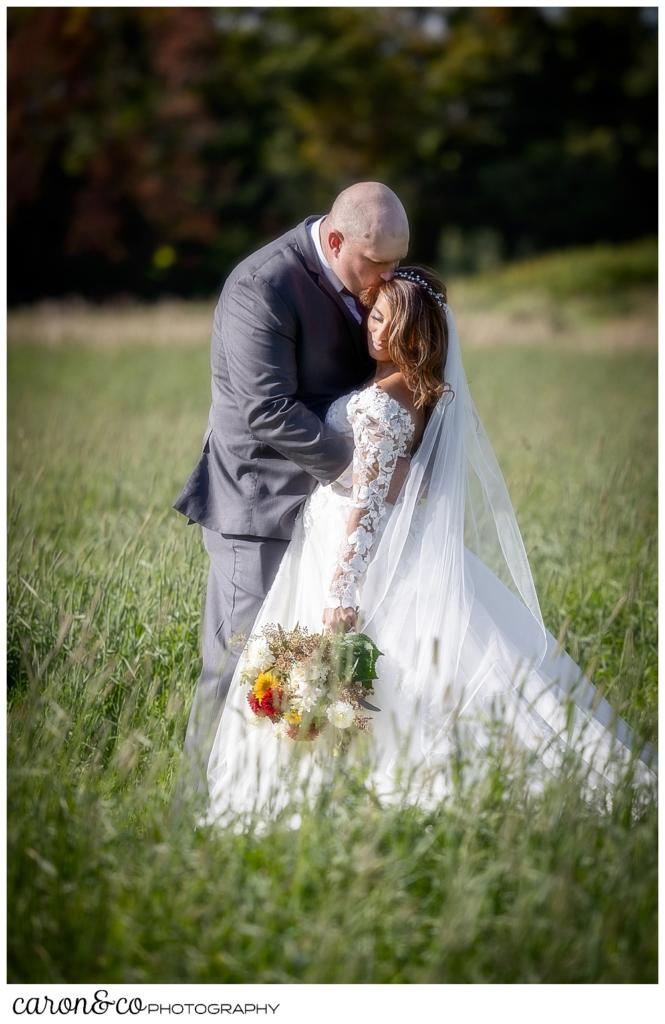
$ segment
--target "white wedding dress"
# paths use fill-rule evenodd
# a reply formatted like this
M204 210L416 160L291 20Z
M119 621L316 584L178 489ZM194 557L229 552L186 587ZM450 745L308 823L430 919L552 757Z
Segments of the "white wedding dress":
M448 765L455 742L480 751L489 746L496 722L509 727L517 748L536 751L544 772L556 770L566 749L573 745L587 766L592 786L614 781L618 766L631 759L639 782L655 780L655 753L646 746L635 758L633 734L543 626L526 556L503 481L468 392L454 322L449 312L450 345L445 377L454 387L432 415L395 504L387 502L395 467L410 454L415 428L410 412L375 384L337 399L328 409L326 423L354 438L354 462L334 484L317 487L299 512L290 544L252 630L254 637L269 623L321 632L324 607L360 607L358 630L369 634L381 651L371 703L381 709L373 713L370 733L356 739L371 764L365 783L382 803L409 800L431 807L450 790ZM206 820L223 825L255 815L266 822L300 794L313 796L328 782L335 763L324 734L312 743L280 738L269 720L254 716L240 678L244 661L241 655L226 701L208 764L209 804Z

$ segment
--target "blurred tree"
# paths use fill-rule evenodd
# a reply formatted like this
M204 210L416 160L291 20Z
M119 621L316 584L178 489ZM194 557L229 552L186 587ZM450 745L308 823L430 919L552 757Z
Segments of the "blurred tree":
M443 253L449 269L474 267L533 250L582 242L625 239L655 232L657 134L657 29L651 8L180 8L10 8L8 14L8 223L10 302L77 291L95 297L125 292L202 294L214 290L235 260L312 212L323 211L340 188L362 178L382 179L402 196L412 218L414 256L434 263Z
M179 243L192 248L210 246L217 232L216 210L203 201L205 163L199 155L214 126L199 95L202 75L212 59L212 14L206 9L62 8L36 11L15 8L10 19L8 74L9 82L8 142L10 154L9 187L10 295L73 291L103 294L121 289L143 291L173 264Z
M582 242L623 239L655 231L656 195L657 39L635 9L560 8L554 23L538 8L466 8L450 13L448 41L428 63L426 89L431 122L439 128L424 140L429 150L423 185L431 201L430 236L440 224L501 230L505 255Z

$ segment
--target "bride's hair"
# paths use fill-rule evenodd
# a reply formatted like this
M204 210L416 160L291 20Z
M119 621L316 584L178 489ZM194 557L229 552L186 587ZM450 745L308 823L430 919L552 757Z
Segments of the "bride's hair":
M379 295L384 295L390 307L392 316L388 340L388 350L390 357L402 374L412 394L416 408L429 408L448 389L443 379L448 347L448 330L445 309L441 307L446 300L446 287L430 268L414 266L400 268L397 274L408 274L410 278L419 277L424 284L405 277L398 276L363 291L359 300L367 307L371 309Z

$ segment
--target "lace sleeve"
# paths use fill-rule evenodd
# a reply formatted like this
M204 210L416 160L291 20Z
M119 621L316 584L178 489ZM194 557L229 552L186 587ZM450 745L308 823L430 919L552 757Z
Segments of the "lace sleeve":
M354 435L353 486L350 512L347 521L346 537L341 550L326 601L326 607L358 608L359 585L372 558L372 549L381 520L385 513L386 501L392 478L400 458L408 454L414 431L414 423L407 409L379 388L374 386L349 399L348 412Z

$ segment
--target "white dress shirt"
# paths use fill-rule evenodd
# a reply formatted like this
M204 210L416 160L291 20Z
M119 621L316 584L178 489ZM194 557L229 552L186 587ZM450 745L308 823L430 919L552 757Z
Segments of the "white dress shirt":
M312 240L325 275L332 286L338 292L358 323L361 323L361 316L358 310L354 297L343 290L344 286L332 269L323 252L320 240L320 225L325 218L323 217L311 224L309 229Z

